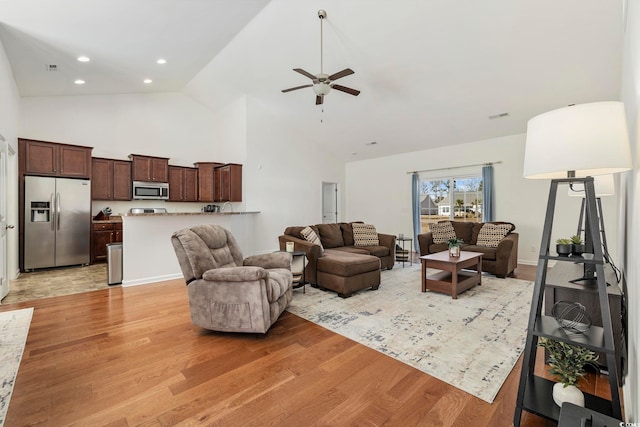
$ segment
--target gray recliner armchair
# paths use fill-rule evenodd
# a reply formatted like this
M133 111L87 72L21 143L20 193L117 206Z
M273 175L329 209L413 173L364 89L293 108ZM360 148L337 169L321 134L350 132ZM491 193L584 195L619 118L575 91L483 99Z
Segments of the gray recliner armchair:
M281 252L259 255L244 258L233 235L226 229L217 225L208 224L195 226L172 233L171 240L188 287L188 294L192 323L203 328L217 331L265 333L288 306L292 298L291 253Z

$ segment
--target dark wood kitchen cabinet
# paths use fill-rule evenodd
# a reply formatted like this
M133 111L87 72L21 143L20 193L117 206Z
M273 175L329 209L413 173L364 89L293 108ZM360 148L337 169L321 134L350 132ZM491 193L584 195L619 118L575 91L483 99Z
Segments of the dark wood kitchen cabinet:
M242 165L240 164L230 163L216 168L214 181L216 184L216 188L215 201L218 202L242 202Z
M92 158L92 200L132 200L132 175L131 171L132 167L130 161L99 158Z
M216 194L215 177L214 171L216 167L223 166L223 163L209 162L198 162L193 164L197 168L198 188L198 201L203 202L214 202Z
M91 250L91 264L107 261L107 244L112 243L118 243L122 242L122 222L105 222L101 221L92 223Z
M168 163L169 159L167 158L130 154L129 157L132 161L132 169L133 181L154 182L161 182L168 183Z
M88 147L25 139L19 139L19 155L20 159L23 164L22 170L24 174L31 175L82 178L91 178L91 155L92 147Z
M177 166L169 166L169 201L194 202L198 201L198 169L194 168Z

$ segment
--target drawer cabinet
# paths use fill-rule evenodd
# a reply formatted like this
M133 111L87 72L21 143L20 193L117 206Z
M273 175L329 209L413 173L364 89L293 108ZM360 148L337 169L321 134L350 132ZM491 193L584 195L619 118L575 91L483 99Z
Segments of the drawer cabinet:
M107 258L107 244L112 243L117 243L122 242L122 222L94 222L92 225L92 230L91 261L92 264L102 262L106 262Z

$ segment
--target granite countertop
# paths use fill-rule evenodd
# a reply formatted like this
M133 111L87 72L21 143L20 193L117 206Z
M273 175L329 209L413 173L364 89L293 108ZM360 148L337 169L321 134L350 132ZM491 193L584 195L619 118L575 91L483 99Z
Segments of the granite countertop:
M120 216L110 216L108 217L102 217L104 218L99 220L93 219L92 222L95 223L121 223L122 221L122 217Z
M243 211L241 212L179 212L157 213L126 213L125 216L151 216L155 217L164 216L179 216L202 215L212 215L216 216L225 215L232 215L255 214L260 212L258 211Z

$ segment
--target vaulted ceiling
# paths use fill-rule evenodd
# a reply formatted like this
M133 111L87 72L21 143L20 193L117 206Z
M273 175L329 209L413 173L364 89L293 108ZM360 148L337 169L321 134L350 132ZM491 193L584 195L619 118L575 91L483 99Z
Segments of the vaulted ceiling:
M0 0L0 39L8 56L21 97L182 91L215 110L243 95L250 97L301 131L306 132L338 157L348 161L486 139L525 132L529 117L568 104L619 99L624 24L622 0L458 0L270 0ZM348 67L356 72L338 82L362 91L357 97L333 90L325 98L324 106L316 106L312 87L282 94L281 89L307 84L311 80L291 70L299 67L313 74L320 72L320 33L319 8L328 11L323 26L324 72L330 74ZM90 58L89 63L76 60L82 54ZM78 78L86 82L82 85L73 84Z

